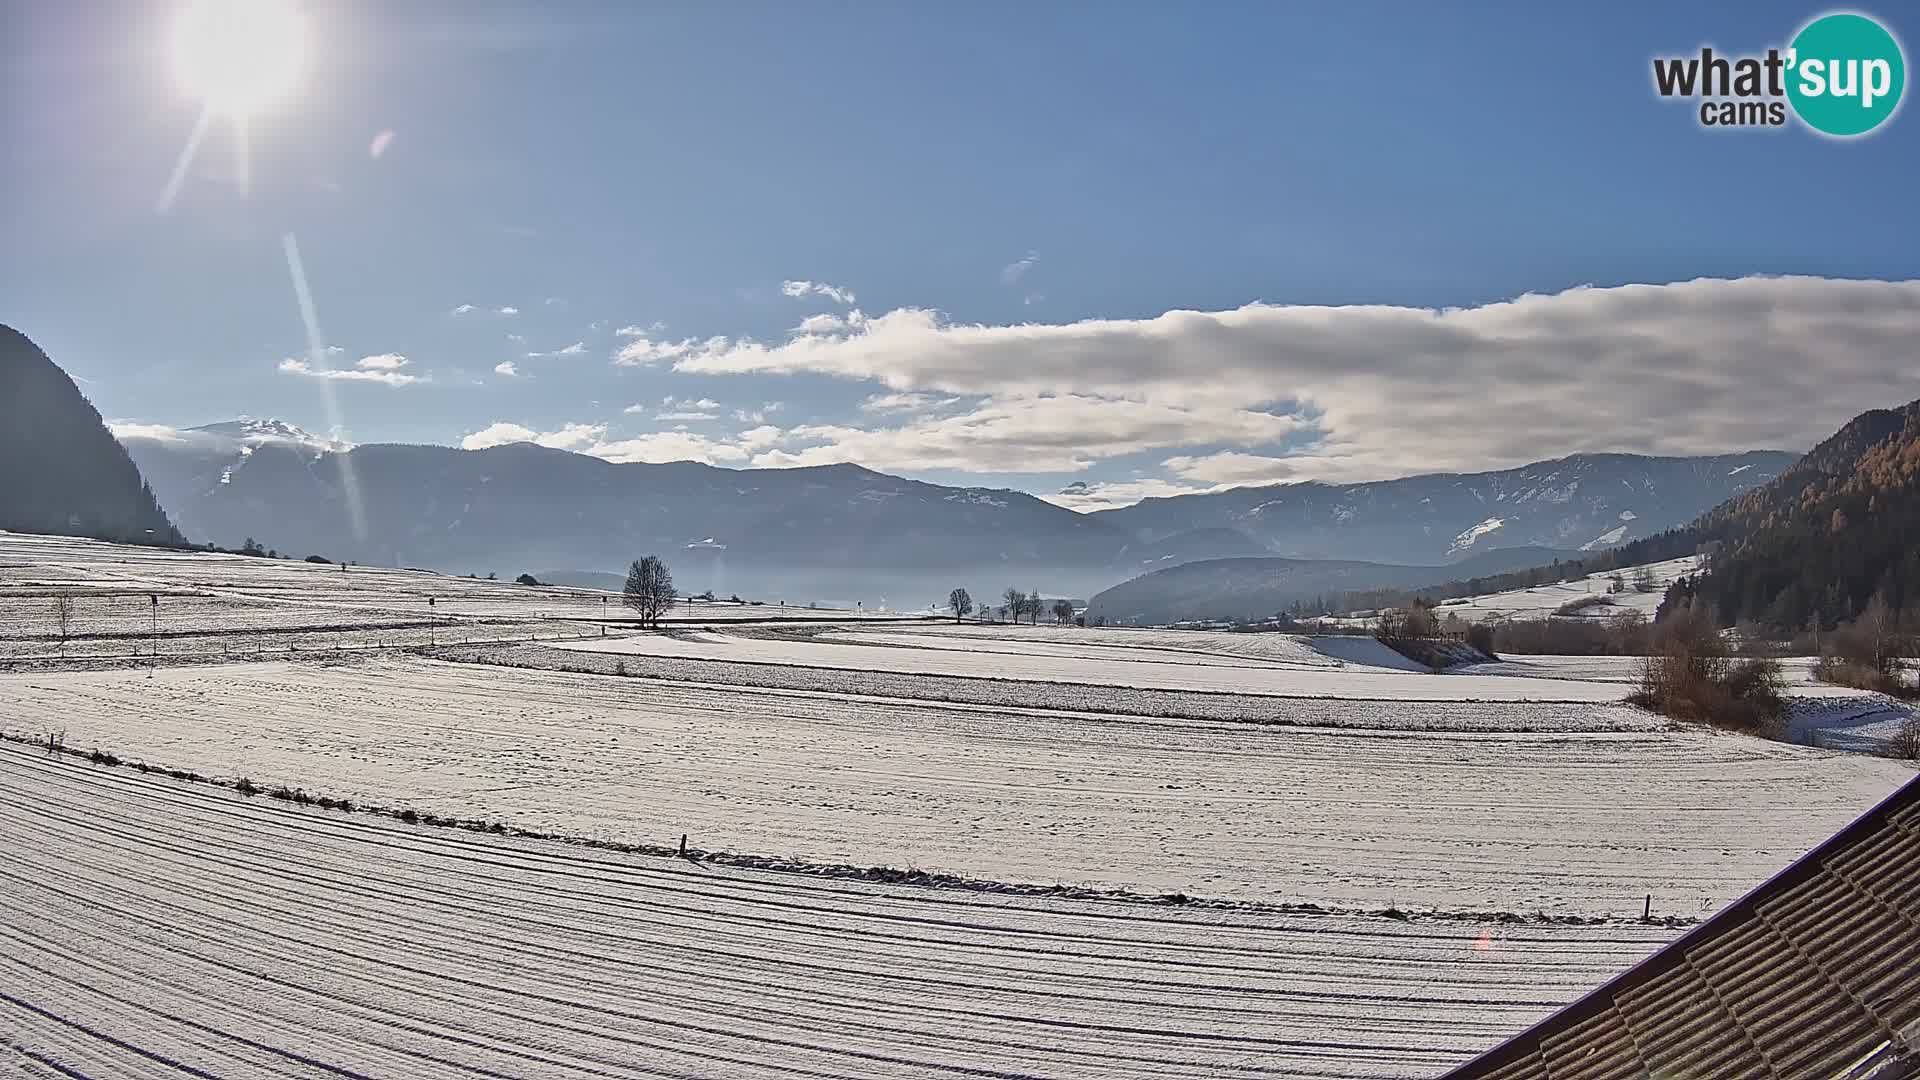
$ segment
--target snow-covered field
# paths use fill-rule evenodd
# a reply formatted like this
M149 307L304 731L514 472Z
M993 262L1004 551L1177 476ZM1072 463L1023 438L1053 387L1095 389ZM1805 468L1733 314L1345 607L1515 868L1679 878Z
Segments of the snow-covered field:
M137 671L0 675L0 713L9 732L31 736L64 727L69 745L108 747L120 755L455 817L483 817L538 831L668 845L684 832L700 847L825 862L913 867L999 881L1088 884L1134 891L1344 905L1636 914L1649 891L1662 911L1697 915L1730 900L1886 794L1912 770L1897 763L1715 734L1581 731L1583 712L1624 706L1558 705L1559 729L1534 733L1339 729L1136 718L693 685L408 659L331 665L266 663ZM1355 710L1403 711L1410 727L1445 718L1424 702L1295 701L1303 719ZM1461 713L1520 706L1452 704Z
M1546 618L1568 603L1598 597L1606 602L1582 608L1572 617L1603 619L1634 613L1651 619L1672 582L1699 569L1699 559L1691 556L1608 572L1592 574L1575 581L1443 601L1439 608L1441 613L1454 613L1471 622ZM1639 592L1635 585L1643 568L1654 584L1652 591ZM1625 582L1625 590L1617 593L1609 591L1616 574Z
M198 657L343 648L407 647L451 642L565 637L599 633L603 623L630 619L618 595L585 589L538 587L403 569L312 564L301 561L131 547L88 540L0 532L0 661L77 657ZM703 623L773 620L855 620L891 617L882 613L688 599L676 606L671 617ZM64 632L57 612L63 598L70 614Z
M814 636L768 633L749 635L731 633L649 634L555 642L557 648L580 651L928 675L1281 696L1432 701L1468 700L1614 702L1624 698L1624 689L1615 684L1471 674L1438 675L1409 671L1404 661L1370 640L1352 641L1347 647L1378 655L1381 664L1346 664L1295 639L1277 639L1272 643L1301 655L1268 660L1224 655L1185 655L1155 647L1129 648L1126 644L1027 642L1031 628L1000 627L996 645L977 634L943 635L931 626L908 634L864 629ZM1108 631L1109 636L1128 637L1127 631ZM1195 632L1193 638L1228 637Z
M1023 898L807 878L569 848L300 807L0 746L0 1071L22 1076L454 1076L1047 1078L1430 1077L1527 1024L1668 940L1676 931L1635 925L1563 926L1276 915Z
M1682 729L1622 703L1634 661L1539 657L1432 676L1366 638L874 622L871 613L689 604L672 632L600 637L603 594L390 570L139 549L0 533L0 732L171 768L559 837L748 855L760 870L402 823L376 814L307 808L0 743L0 1064L30 1076L201 1075L987 1077L1432 1076L1578 995L1675 934L1664 926L1548 922L1636 917L1650 892L1657 916L1702 917L1767 877L1912 776L1912 766L1857 754ZM1822 689L1795 718L1821 747L1841 747L1888 724L1874 699ZM874 866L958 875L977 887L883 886L834 874ZM129 669L82 658L143 654L157 643L164 664ZM55 632L52 595L76 596L67 642ZM1203 897L1200 905L1113 900L1119 894ZM991 884L1085 889L1042 899Z

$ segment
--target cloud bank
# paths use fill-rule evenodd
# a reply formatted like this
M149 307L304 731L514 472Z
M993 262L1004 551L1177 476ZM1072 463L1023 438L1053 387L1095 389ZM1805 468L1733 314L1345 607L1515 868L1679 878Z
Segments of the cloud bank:
M402 370L411 363L405 356L395 353L364 356L351 368L318 367L301 358L286 358L279 363L278 370L284 373L323 380L372 382L394 387L404 386L426 381L425 376L418 376Z
M1224 311L1170 311L1152 318L1007 325L960 324L933 310L909 308L804 328L782 343L691 338L648 358L697 374L813 374L878 385L887 406L939 393L980 400L969 412L882 429L818 425L788 429L779 448L758 452L755 463L784 464L853 460L876 467L998 472L1078 470L1110 457L1157 449L1198 448L1164 459L1164 468L1188 488L1304 479L1363 480L1433 471L1495 468L1580 452L1702 454L1760 447L1803 448L1864 408L1920 398L1920 283L1786 276L1573 289L1464 308L1252 304Z

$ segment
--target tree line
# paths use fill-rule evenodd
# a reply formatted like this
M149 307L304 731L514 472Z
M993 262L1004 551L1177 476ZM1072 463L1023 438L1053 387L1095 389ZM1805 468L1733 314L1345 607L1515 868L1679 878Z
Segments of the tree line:
M1014 587L1008 587L1003 594L1003 601L998 610L1000 617L1015 622L1028 617L1036 626L1042 613L1050 613L1057 624L1065 625L1075 621L1075 608L1067 599L1056 599L1049 605L1037 590L1026 592ZM947 607L958 623L974 613L976 604L966 588L955 588L949 594Z

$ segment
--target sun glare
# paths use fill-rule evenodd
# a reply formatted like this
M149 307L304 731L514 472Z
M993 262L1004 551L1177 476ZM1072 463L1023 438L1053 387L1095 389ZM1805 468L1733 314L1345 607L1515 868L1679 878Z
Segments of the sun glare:
M174 73L182 88L213 112L241 119L285 96L299 78L307 61L307 22L290 0L192 0L176 18L170 44Z

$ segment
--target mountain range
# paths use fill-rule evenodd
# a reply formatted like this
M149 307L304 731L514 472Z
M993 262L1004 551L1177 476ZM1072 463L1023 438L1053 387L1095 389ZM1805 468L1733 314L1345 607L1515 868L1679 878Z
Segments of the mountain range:
M956 583L996 596L1006 584L1084 596L1141 574L1200 560L1273 556L1430 568L1517 546L1559 553L1610 545L1671 525L1778 473L1793 457L1764 451L1705 459L1593 454L1491 473L1429 475L1368 484L1298 484L1151 500L1134 507L1082 515L1019 491L936 486L846 464L793 469L729 469L693 463L623 464L524 443L478 450L385 444L344 447L274 420L230 421L161 435L128 432L122 441L189 536L231 546L248 537L287 552L479 573L541 568L613 572L639 553L660 552L675 563L683 587L786 598L926 604ZM1383 570L1383 583L1406 583L1406 575Z
M1242 533L1272 555L1435 565L1497 548L1535 547L1592 551L1612 547L1683 525L1725 499L1773 479L1797 459L1793 453L1762 450L1708 457L1664 457L1617 454L1582 454L1499 471L1431 474L1357 484L1293 483L1151 499L1089 515L1140 540L1155 540L1193 529L1229 529Z
M1123 509L1084 515L1016 490L932 485L846 464L789 469L729 469L694 463L619 463L525 443L475 450L400 444L345 445L271 418L234 420L194 428L122 427L118 444L66 374L21 334L0 332L7 448L0 527L237 547L246 538L290 554L506 576L535 567L608 573L649 552L670 558L682 588L797 600L890 602L908 608L939 601L954 584L991 597L1008 585L1083 596L1143 574L1205 560L1275 557L1306 561L1333 555L1397 584L1403 568L1454 564L1501 549L1609 546L1694 513L1778 472L1789 456L1768 452L1695 459L1590 454L1494 473L1440 474L1367 484L1297 484L1158 499Z
M1521 558L1503 567L1507 555L1549 555L1541 549L1514 549L1451 565L1448 577L1418 581L1423 569L1327 561L1232 558L1191 562L1133 579L1094 596L1089 614L1117 621L1151 623L1198 619L1266 617L1302 599L1358 607L1408 602L1416 595L1432 600L1534 585L1572 575L1609 571L1681 556L1706 554L1704 573L1680 580L1666 596L1662 611L1682 602L1701 605L1719 625L1755 624L1777 634L1836 627L1857 616L1877 597L1896 624L1911 627L1920 619L1920 400L1899 408L1863 412L1785 468L1714 505L1678 526L1602 550L1570 553L1548 569L1546 558ZM1556 461L1522 471L1565 465Z
M113 434L71 378L22 333L0 325L0 528L168 544L257 542L289 553L462 572L614 572L640 553L667 555L684 590L914 607L940 600L953 584L993 597L1006 585L1094 597L1095 616L1146 621L1269 614L1302 597L1367 589L1416 589L1553 562L1611 567L1710 549L1709 571L1686 588L1723 622L1754 620L1782 628L1836 624L1879 596L1895 608L1920 608L1920 403L1863 413L1804 456L1769 450L1695 458L1586 453L1499 471L1423 475L1361 484L1293 483L1155 499L1085 515L1018 491L933 485L844 464L791 469L727 469L695 463L624 464L525 443L475 450L392 444L349 446L274 420L242 419L181 430L130 425Z

